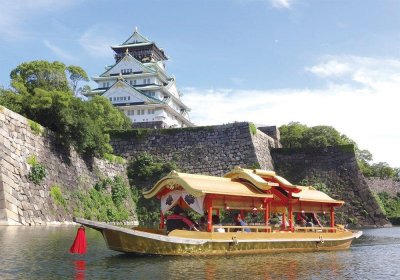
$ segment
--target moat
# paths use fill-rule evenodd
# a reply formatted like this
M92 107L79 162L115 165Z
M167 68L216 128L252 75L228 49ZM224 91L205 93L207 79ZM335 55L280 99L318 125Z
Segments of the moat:
M365 229L362 237L354 242L351 248L345 251L308 253L289 253L227 257L135 257L108 250L101 235L96 231L87 229L88 253L82 256L68 254L68 250L76 234L76 227L70 226L54 226L38 227L0 227L0 239L1 243L0 252L0 279L243 279L393 279L400 274L400 266L396 263L400 256L400 227L372 229Z

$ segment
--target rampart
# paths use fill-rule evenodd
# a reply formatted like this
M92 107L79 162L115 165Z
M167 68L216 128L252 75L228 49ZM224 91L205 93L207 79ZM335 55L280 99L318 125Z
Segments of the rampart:
M324 183L329 189L331 197L345 201L345 205L337 212L339 222L344 223L357 224L365 226L380 226L391 225L382 212L373 195L364 177L360 171L356 160L353 145L344 146L315 149L273 149L271 154L274 162L275 171L292 182L298 184L303 181Z
M66 197L67 206L63 207L56 204L50 193L51 186L57 186L66 193L79 188L85 189L90 187L103 176L110 176L121 175L127 180L124 165L113 164L99 159L83 159L73 149L67 150L57 145L50 131L43 130L45 136L34 134L28 120L20 115L0 106L0 225L30 225L47 224L72 221L72 211L71 206L74 202L72 197ZM37 185L28 180L28 176L31 166L27 163L28 158L33 156L40 164L44 165L47 174L43 182Z
M183 172L217 175L222 175L236 166L249 167L254 167L266 169L273 169L272 160L270 154L270 147L275 147L275 143L274 139L258 130L252 133L250 129L250 124L245 122L224 125L174 129L133 130L130 134L122 133L114 133L111 142L115 153L125 158L130 159L141 153L145 152L163 160L176 162Z

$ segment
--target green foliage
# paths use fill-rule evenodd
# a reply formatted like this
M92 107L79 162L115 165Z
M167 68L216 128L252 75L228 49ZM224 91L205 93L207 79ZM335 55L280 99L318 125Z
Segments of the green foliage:
M57 185L53 185L50 190L50 195L53 199L56 204L65 208L67 207L66 201L62 193L61 188Z
M123 203L130 195L128 186L123 182L122 178L117 176L113 179L107 178L98 182L87 192L80 190L75 192L73 195L78 202L77 206L74 210L74 215L77 216L100 221L111 222L123 222L128 220L129 216L129 212ZM110 186L111 194L108 190Z
M305 132L308 128L306 125L301 124L297 122L292 122L287 125L282 125L284 126L279 127L280 135L280 141L285 148L301 148L302 146L302 142L303 136Z
M249 123L249 128L250 132L252 135L256 135L257 133L257 127L253 124L255 123Z
M156 224L159 220L159 214L160 208L159 201L155 199L145 199L142 194L144 190L148 189L154 185L158 180L173 170L177 169L175 163L171 162L165 163L153 158L150 154L145 153L137 156L128 163L128 177L130 181L133 201L136 203L136 210L140 224L144 225L147 224Z
M89 78L86 72L80 67L71 65L71 66L66 67L66 71L67 71L69 75L70 83L72 90L75 94L76 96L82 89L83 88L78 88L78 83L81 81L89 81Z
M13 84L18 83L26 88L29 92L33 92L34 88L40 88L46 90L67 91L69 90L68 83L65 73L66 67L63 63L56 61L52 62L44 61L34 61L21 64L11 72L10 76Z
M304 125L297 122L292 122L287 125L282 125L279 129L281 137L281 142L284 147L289 148L315 148L351 144L355 143L345 135L341 135L336 129L330 126L326 126L320 125L321 126L308 127Z
M364 176L369 177L378 177L384 179L391 178L396 180L400 180L400 169L390 167L387 163L383 162L372 164L372 154L367 150L360 150L355 142L345 135L339 133L335 128L328 126L320 126L308 127L297 122L292 122L287 125L284 125L279 128L280 132L282 145L286 148L318 148L332 146L340 146L341 149L347 152L355 152L359 167Z
M20 95L17 95L13 92L9 90L6 90L2 88L0 88L0 105L1 105L15 112L20 112L21 110L21 99L22 99Z
M137 128L133 129L118 129L120 130L114 129L108 131L108 132L112 138L121 139L132 139L130 138L137 139L142 139L147 136L150 132L152 130L145 128Z
M59 62L33 61L20 65L11 72L12 84L14 91L7 90L0 90L0 104L1 104L48 128L56 133L58 142L66 146L73 145L80 154L91 156L102 156L106 153L112 153L112 148L109 143L110 137L106 131L112 129L125 129L130 127L130 121L123 113L112 105L106 98L97 96L87 102L75 97L68 85L66 73L70 74L71 83L75 85L88 77L79 66L66 66Z
M299 185L307 186L311 186L317 190L322 192L328 195L331 195L331 189L323 182L322 182L317 178L313 178L309 179L304 179L300 181Z
M378 199L379 198L378 202L381 207L383 206L384 211L386 214L388 218L396 218L396 219L400 218L400 192L399 194L398 192L396 196L391 196L386 192L379 192L377 195Z
M259 163L258 162L254 162L256 163L249 164L244 168L251 169L261 169L261 167Z
M30 171L28 175L28 179L35 184L38 185L43 181L46 175L46 171L45 166L37 162L36 157L33 155L27 158L27 163L31 166Z
M29 123L30 128L35 135L42 135L43 131L43 128L37 123L31 120L28 120L28 125Z
M105 159L110 162L112 163L123 164L125 163L125 159L119 156L118 156L111 154L105 153L104 155L104 159Z
M111 186L112 201L113 199L114 204L118 206L122 204L123 200L127 198L129 193L129 189L128 187L120 176L115 176Z

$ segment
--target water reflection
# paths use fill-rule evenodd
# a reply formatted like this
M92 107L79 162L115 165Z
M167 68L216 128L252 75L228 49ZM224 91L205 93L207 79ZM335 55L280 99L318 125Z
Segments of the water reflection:
M68 254L68 250L74 239L76 232L76 227L0 227L0 279L179 279L291 279L372 279L393 278L400 274L400 267L396 265L389 265L400 258L400 228L365 230L365 235L352 246L350 250L333 252L297 253L287 253L256 255L215 257L136 257L111 251L107 249L101 235L93 230L87 230L88 252L85 256Z
M83 280L85 279L86 261L84 260L76 260L72 263L74 263L75 271L75 279L78 280Z

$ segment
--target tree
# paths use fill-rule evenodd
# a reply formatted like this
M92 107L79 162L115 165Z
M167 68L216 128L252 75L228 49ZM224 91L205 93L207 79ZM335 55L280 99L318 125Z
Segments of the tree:
M95 97L91 100L86 102L76 97L68 85L67 72L75 86L81 80L87 79L86 73L78 66L65 67L62 62L33 61L21 64L11 72L13 90L0 90L0 103L32 120L37 122L55 132L59 142L65 146L72 145L82 154L93 156L102 156L113 151L109 143L110 137L107 131L111 129L125 129L130 127L130 121L122 112L111 104L108 99L101 97Z
M287 125L284 125L279 128L281 138L280 140L283 146L283 147L290 148L298 148L302 147L302 142L303 136L306 131L309 128L305 125L301 124L297 122L292 122Z
M345 144L341 135L336 129L330 126L325 126L319 125L321 126L316 126L312 127L305 131L302 141L302 147L323 147L341 145Z
M81 81L89 81L89 78L86 72L80 67L71 65L71 66L66 67L66 70L69 75L70 82L71 88L75 95L75 96L79 95L77 94L82 91L82 88L78 88L78 83Z
M33 94L35 88L40 88L46 90L52 90L67 91L69 90L68 83L65 73L66 67L63 63L56 61L52 62L44 61L38 60L40 61L35 61L23 63L18 66L12 71L10 75L13 86L19 84L23 85L29 93Z

